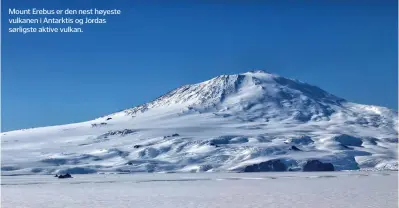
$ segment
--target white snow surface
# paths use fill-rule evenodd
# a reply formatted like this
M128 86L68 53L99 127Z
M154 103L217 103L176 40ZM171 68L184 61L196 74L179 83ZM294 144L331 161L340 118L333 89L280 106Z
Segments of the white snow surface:
M140 174L76 175L71 179L59 179L46 175L12 176L3 176L1 187L2 191L1 200L2 208L20 207L29 208L40 208L44 207L59 208L81 208L94 207L98 208L119 207L136 207L145 208L150 207L173 208L210 208L214 207L225 208L259 208L263 207L276 208L339 208L343 207L358 208L398 208L397 172L373 172L352 171L342 172L306 173L302 172L268 173L208 173L184 174Z
M306 160L313 159L332 163L336 170L397 170L398 118L397 112L384 107L356 104L333 95L317 87L295 80L289 79L261 71L254 71L236 75L222 75L201 83L179 87L151 102L126 110L85 122L56 126L36 128L1 133L2 167L2 175L73 173L142 172L218 172L241 171L248 165L274 159L279 159L292 169L301 169ZM300 151L291 150L292 146L297 147Z

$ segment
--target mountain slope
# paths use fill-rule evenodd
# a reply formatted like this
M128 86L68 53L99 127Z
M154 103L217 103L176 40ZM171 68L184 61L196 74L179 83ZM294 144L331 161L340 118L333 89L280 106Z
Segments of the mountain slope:
M317 87L298 81L259 71L254 71L236 75L222 75L201 83L179 87L149 103L90 121L80 123L15 131L2 133L2 174L43 174L69 171L74 173L117 172L158 172L241 171L247 166L274 159L278 159L293 170L299 170L308 159L316 159L333 164L336 170L379 169L397 170L397 112L383 107L355 104L333 95Z

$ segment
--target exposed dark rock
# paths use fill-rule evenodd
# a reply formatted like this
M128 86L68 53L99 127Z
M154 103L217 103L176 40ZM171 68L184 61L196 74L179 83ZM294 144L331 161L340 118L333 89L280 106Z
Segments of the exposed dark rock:
M174 137L179 136L181 136L179 134L175 133L175 134L164 136L164 138Z
M137 131L130 129L123 129L125 130L121 130L111 131L103 135L106 136L111 136L118 135L123 136L134 133Z
M101 123L97 123L99 124L96 123L90 125L93 127L97 127L107 125L107 123L103 122Z
M271 142L274 138L272 137L261 135L257 136L256 135L256 140L261 143L267 143Z
M290 150L297 151L303 151L301 150L295 146L293 145L290 149Z
M314 143L314 142L311 138L310 136L302 136L298 137L292 138L285 142L287 143L291 143L299 145L308 145L312 143Z
M339 145L343 147L343 148L353 150L353 148L347 146L342 144Z
M110 131L97 137L96 139L97 139L101 140L106 139L112 136L125 136L131 134L136 133L136 131L131 129L126 129L122 130L116 130Z
M393 143L398 143L398 138L383 138L382 140L386 142Z
M211 146L220 147L220 146L212 142L210 144Z
M355 146L360 147L362 144L363 143L361 139L357 137L352 136L344 134L342 134L334 137L333 139L343 145L350 146Z
M205 165L201 165L199 168L199 172L205 172L212 169L213 168L212 165L206 164Z
M239 136L233 135L223 135L225 136L220 136L209 141L212 143L218 145L235 144L239 144L246 143L250 140L246 137Z
M365 137L364 139L363 137L363 142L370 145L377 145L378 139L373 137Z
M108 117L110 118L105 119L107 120L111 120L113 118Z
M64 174L66 175L59 175L58 178L61 179L68 178L72 178L72 176L68 173Z
M303 171L308 171L306 172L313 171L334 171L334 167L332 163L325 163L321 162L318 160L310 160L308 161L307 161L303 168Z
M222 145L229 144L230 140L235 137L226 136L222 136L211 140L212 143L216 145Z
M142 147L142 145L134 145L134 149L135 147L136 149Z
M271 160L257 164L250 165L245 167L244 172L274 172L287 171L287 168L285 164L278 159L273 159L275 160Z
M120 150L116 148L111 148L113 149L109 149L108 152L111 153L117 154L119 156L124 158L125 157L129 156L130 153L129 152Z

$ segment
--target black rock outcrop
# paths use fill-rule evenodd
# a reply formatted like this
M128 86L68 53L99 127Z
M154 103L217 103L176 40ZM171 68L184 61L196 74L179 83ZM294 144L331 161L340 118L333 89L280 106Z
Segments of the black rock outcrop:
M72 176L68 173L64 174L66 175L62 175L62 174L57 177L60 179L68 178L72 178Z
M275 160L271 160L257 164L250 165L245 167L243 172L278 172L287 171L287 166L282 162L278 159L273 159Z
M310 160L308 161L307 161L303 168L303 171L309 172L312 171L334 171L334 167L332 163L324 163L318 160Z

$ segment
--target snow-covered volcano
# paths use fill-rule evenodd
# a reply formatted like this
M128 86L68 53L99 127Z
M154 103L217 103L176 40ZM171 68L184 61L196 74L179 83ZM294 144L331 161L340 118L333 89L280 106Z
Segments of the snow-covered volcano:
M118 172L187 172L210 171L242 171L254 164L278 160L286 166L285 170L302 170L307 161L316 159L324 163L331 163L335 170L380 169L397 170L398 117L397 112L383 107L351 103L314 86L298 81L259 71L254 71L236 75L222 75L201 83L179 87L149 103L86 122L57 126L21 130L2 133L2 174L43 174L64 172L77 173Z

